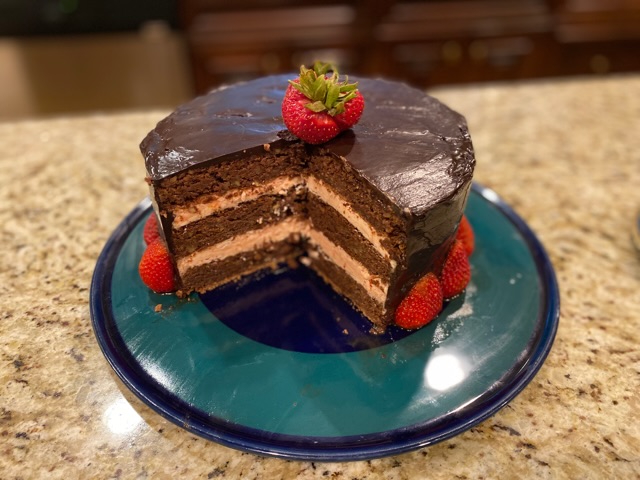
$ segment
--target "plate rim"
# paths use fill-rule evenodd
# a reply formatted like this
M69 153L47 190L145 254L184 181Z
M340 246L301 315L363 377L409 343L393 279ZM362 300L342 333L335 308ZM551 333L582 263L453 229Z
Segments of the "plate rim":
M120 223L110 236L98 257L92 277L90 291L90 313L93 330L100 348L108 363L125 386L149 407L164 418L198 436L235 449L260 455L303 461L357 461L396 455L435 444L460 434L494 415L517 396L534 378L549 354L558 329L560 312L560 296L556 275L546 250L532 229L495 191L474 181L471 190L504 215L521 235L536 268L541 287L540 318L543 323L528 362L516 373L511 381L488 398L486 402L465 418L452 418L453 425L440 425L437 430L417 435L402 435L419 428L422 423L381 432L353 436L355 443L330 447L318 437L306 437L297 435L277 434L241 425L235 430L251 431L272 438L289 438L294 446L285 446L264 440L255 440L233 430L233 422L218 418L218 423L232 425L231 429L201 421L170 401L171 392L164 392L162 386L139 384L138 374L127 365L118 361L119 356L128 354L132 357L125 345L118 345L112 337L120 334L114 326L110 287L115 264L125 240L152 204L148 197L139 202ZM365 440L370 437L378 440L372 443ZM345 440L352 437L339 437Z

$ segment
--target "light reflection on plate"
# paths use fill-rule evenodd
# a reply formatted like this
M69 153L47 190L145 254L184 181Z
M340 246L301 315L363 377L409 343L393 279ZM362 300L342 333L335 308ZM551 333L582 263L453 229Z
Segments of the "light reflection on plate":
M91 312L96 337L107 359L128 388L160 414L189 431L231 447L256 453L295 459L328 460L358 460L400 453L446 439L467 429L495 413L520 392L538 371L551 347L557 329L559 300L555 275L544 250L526 224L491 191L475 185L466 210L476 235L476 250L472 258L472 281L464 295L450 302L435 321L413 334L391 329L385 340L367 338L368 323L307 269L286 269L185 301L148 292L137 276L137 263L144 247L141 238L142 225L151 208L145 201L126 218L109 240L96 266L91 291ZM164 305L161 314L153 311L158 302ZM260 325L269 326L257 334ZM256 326L243 330L247 323Z
M465 364L465 357L458 352L454 353L439 353L432 356L427 363L425 370L425 380L429 388L439 391L446 391L463 381L469 373L469 366Z

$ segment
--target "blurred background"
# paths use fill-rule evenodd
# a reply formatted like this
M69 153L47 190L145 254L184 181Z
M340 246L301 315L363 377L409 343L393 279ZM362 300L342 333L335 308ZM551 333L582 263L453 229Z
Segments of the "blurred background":
M323 58L338 64L343 72L400 79L422 88L440 85L633 72L640 72L640 0L456 0L418 1L364 0L346 1L226 0L0 0L0 120L91 112L173 107L194 95L221 84L273 73L297 71L300 64Z

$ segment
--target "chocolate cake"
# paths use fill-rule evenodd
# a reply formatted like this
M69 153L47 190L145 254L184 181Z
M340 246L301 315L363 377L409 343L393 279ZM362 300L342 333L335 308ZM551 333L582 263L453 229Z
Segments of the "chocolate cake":
M180 293L203 292L247 274L287 261L299 262L313 269L376 325L383 327L393 321L393 312L415 282L427 272L440 269L456 233L470 189L475 160L472 145L464 118L427 94L403 84L383 80L356 79L367 104L359 124L322 145L309 145L288 134L281 120L280 106L290 76L272 76L211 91L185 104L159 123L141 143L153 202L170 252L177 268Z

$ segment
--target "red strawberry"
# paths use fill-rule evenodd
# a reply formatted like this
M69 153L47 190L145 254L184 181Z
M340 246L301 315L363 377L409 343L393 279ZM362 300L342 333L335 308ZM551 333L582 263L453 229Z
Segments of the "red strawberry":
M355 83L350 84L346 81L339 81L338 71L331 65L317 62L311 70L301 65L299 78L289 82L282 104L282 112L283 120L289 131L307 143L318 144L326 142L333 138L341 132L350 128L357 123L364 109L364 100ZM328 75L329 70L332 74Z
M464 246L468 256L469 256L473 253L475 245L474 233L470 223L465 215L463 215L460 222L457 233L456 239L461 241Z
M307 143L316 144L324 143L330 140L339 134L341 130L334 118L326 112L314 112L305 106L310 103L308 98L303 94L290 85L286 91L282 106L282 113L285 124L290 132Z
M453 245L448 253L441 275L440 280L442 285L443 295L446 300L452 298L463 292L470 280L471 274L470 264L464 244L460 240L455 240Z
M355 90L355 96L344 105L344 112L336 114L334 118L340 127L341 131L347 130L355 125L359 120L364 110L365 103L364 98L359 91Z
M437 317L442 309L443 303L443 295L441 285L434 273L429 273L421 278L402 301L396 310L395 315L395 323L402 328L411 329L415 329L424 326Z
M162 239L159 238L148 245L139 263L139 273L142 280L150 289L157 293L166 293L175 291L176 287L174 276L174 269L166 246Z
M143 234L144 242L148 245L160 237L158 221L154 212L148 218L144 226Z

